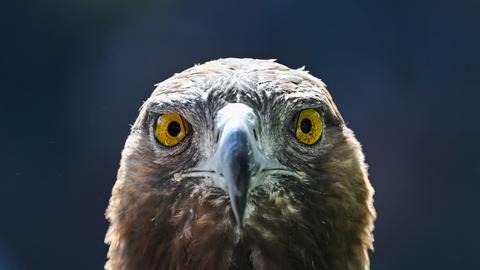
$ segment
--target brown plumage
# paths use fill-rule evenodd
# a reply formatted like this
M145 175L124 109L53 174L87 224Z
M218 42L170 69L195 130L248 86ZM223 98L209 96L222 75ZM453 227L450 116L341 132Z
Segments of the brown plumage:
M372 247L372 232L375 213L372 203L373 190L368 180L367 169L361 149L351 130L347 128L329 93L322 82L305 71L290 69L271 60L239 59L221 59L193 67L160 83L142 107L125 145L117 178L106 215L111 224L105 240L110 246L105 269L369 269L368 249ZM186 136L175 146L163 146L155 136L157 120L161 115L180 114L190 126ZM311 107L321 114L323 132L318 142L311 144L301 143L295 135L295 120L299 112ZM301 127L310 131L311 124Z

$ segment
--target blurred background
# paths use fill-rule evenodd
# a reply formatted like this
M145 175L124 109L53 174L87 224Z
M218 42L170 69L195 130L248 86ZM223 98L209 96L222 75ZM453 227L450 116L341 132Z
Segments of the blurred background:
M46 0L42 1L2 1L0 11L1 146L0 215L0 269L103 269L107 248L103 241L108 224L104 216L125 139L143 101L150 95L154 84L195 64L223 57L275 58L281 63L293 68L303 67L326 82L339 108L363 145L370 168L371 180L376 190L375 203L378 214L375 232L375 250L372 254L372 269L480 269L479 251L480 203L479 109L480 89L480 2L476 0L438 1L361 1L357 0L315 1L274 0L264 1L164 1L90 0L76 1Z

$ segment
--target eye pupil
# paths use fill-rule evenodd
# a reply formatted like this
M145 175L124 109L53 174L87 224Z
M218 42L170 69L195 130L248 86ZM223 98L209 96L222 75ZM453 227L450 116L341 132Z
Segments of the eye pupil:
M308 119L306 118L302 120L300 124L301 131L304 133L309 133L311 131L312 125L311 121Z
M175 121L172 121L172 122L168 124L167 130L170 136L175 137L181 132L181 128L179 123Z

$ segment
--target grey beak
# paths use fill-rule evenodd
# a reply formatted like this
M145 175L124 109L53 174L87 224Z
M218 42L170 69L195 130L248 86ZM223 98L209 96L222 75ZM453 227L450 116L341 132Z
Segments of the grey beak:
M234 128L223 136L220 152L223 163L223 174L228 191L231 205L237 223L241 228L243 225L243 219L245 211L250 181L255 164L252 154L252 147L249 139L249 135L247 130L240 128Z

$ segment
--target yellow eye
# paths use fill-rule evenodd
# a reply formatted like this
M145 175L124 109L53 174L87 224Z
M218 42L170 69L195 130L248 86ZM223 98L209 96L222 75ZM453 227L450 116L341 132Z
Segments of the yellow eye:
M185 121L183 117L178 114L163 114L158 117L155 129L155 136L158 141L165 146L173 146L177 144L183 140L186 136L190 129L190 126L187 121Z
M317 110L313 109L305 109L298 113L297 117L296 122L295 134L297 139L304 144L311 145L317 142L320 138L322 134L323 128L323 122L322 118L320 114Z

